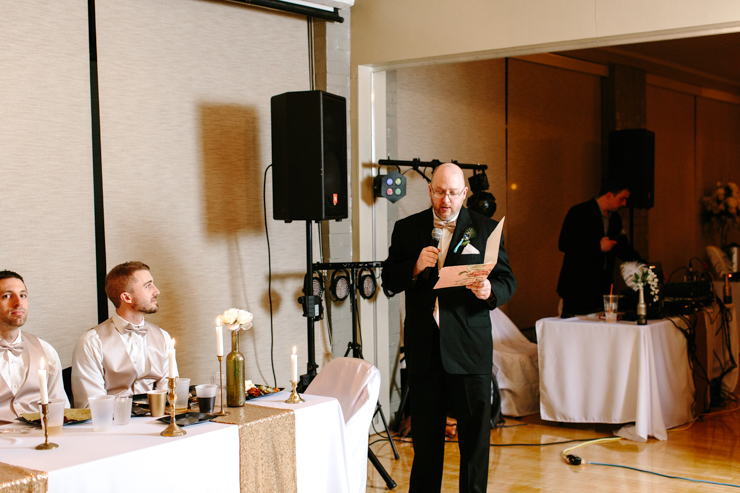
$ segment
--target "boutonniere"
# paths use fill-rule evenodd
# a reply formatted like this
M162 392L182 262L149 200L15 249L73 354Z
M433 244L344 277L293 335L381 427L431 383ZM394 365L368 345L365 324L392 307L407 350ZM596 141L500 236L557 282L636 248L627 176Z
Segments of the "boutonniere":
M460 241L454 249L452 253L457 253L458 249L462 246L463 247L467 246L470 242L476 235L475 231L472 227L466 229Z

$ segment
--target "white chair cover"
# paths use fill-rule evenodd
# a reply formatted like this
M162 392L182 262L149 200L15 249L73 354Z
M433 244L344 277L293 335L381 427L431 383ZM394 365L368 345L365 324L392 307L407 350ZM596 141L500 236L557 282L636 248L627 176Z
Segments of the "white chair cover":
M318 395L337 398L341 406L345 422L345 454L351 493L362 493L366 491L367 478L368 444L369 429L379 395L381 379L379 370L367 361L355 358L336 358L328 363L317 375L305 391L306 394Z
M496 376L501 395L502 414L508 416L523 416L537 413L539 409L539 378L537 345L527 340L518 328L499 308L492 310L490 316L492 324L493 348L493 371Z

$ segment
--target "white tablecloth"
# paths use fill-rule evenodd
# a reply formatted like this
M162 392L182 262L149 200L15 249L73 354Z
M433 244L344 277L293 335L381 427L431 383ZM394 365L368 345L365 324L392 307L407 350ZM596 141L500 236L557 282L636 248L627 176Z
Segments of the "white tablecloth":
M276 408L294 409L296 422L296 452L298 493L325 492L340 493L348 491L347 469L344 450L344 419L339 401L333 398L314 395L300 394L306 402L298 404L288 404L284 402L289 396L289 392L281 392L276 394L249 401L247 405L259 405Z
M114 427L110 432L93 432L91 423L65 427L61 436L50 437L50 441L58 444L59 448L51 450L34 450L35 446L44 441L40 429L24 435L0 434L0 462L48 472L48 492L86 493L148 491L181 493L191 491L212 491L239 492L239 445L237 426L215 423L203 423L186 427L187 435L174 438L166 438L159 435L166 426L149 417L132 418L130 425Z
M667 437L666 429L691 421L694 389L692 374L688 361L686 339L670 320L650 321L648 325L639 326L632 322L607 323L597 320L546 318L536 323L540 376L540 411L543 419L564 422L635 423L623 427L617 434L631 440L646 441L649 435L664 441Z
M166 439L159 434L166 427L151 417L132 418L130 425L116 426L109 432L93 432L91 423L64 427L63 435L49 438L60 448L42 451L33 448L44 440L41 431L36 429L28 434L0 434L0 462L48 472L49 493L88 493L146 491L181 493L195 491L239 492L239 445L238 426L208 422L186 427L187 436ZM348 491L343 445L344 422L338 400L331 398L305 395L306 404L286 405L287 392L250 401L246 404L289 409L295 410L297 479L299 493ZM19 428L27 429L27 425L13 424L0 429Z

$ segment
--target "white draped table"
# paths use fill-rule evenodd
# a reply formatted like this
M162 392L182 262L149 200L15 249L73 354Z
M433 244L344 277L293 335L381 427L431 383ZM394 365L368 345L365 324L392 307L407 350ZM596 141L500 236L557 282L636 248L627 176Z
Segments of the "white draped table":
M159 434L166 426L149 417L132 418L128 426L116 426L109 432L93 432L91 423L63 427L63 435L49 438L60 447L54 450L39 451L33 448L44 440L42 433L35 429L29 434L0 433L0 462L36 470L48 472L48 492L94 493L148 491L181 493L195 491L240 492L239 431L236 425L209 422L186 427L187 436L166 439ZM246 405L260 405L268 407L285 407L295 411L297 492L347 492L347 480L343 441L344 423L337 399L305 395L306 403L292 406L282 403L289 396L285 392L251 401ZM0 429L28 428L20 424L11 424Z
M692 420L694 385L688 359L686 338L669 319L650 321L646 326L639 326L632 322L607 323L600 320L547 318L536 322L540 376L540 410L542 419L563 422L628 424L616 432L619 436L638 441L646 441L649 435L662 440L667 438L666 430Z

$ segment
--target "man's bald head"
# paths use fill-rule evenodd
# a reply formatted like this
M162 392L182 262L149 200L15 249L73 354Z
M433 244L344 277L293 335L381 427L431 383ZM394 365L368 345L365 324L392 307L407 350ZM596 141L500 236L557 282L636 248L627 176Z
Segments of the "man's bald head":
M461 208L467 192L464 175L461 168L453 163L445 163L435 168L429 188L430 197L435 214L442 220L449 220L457 216Z

